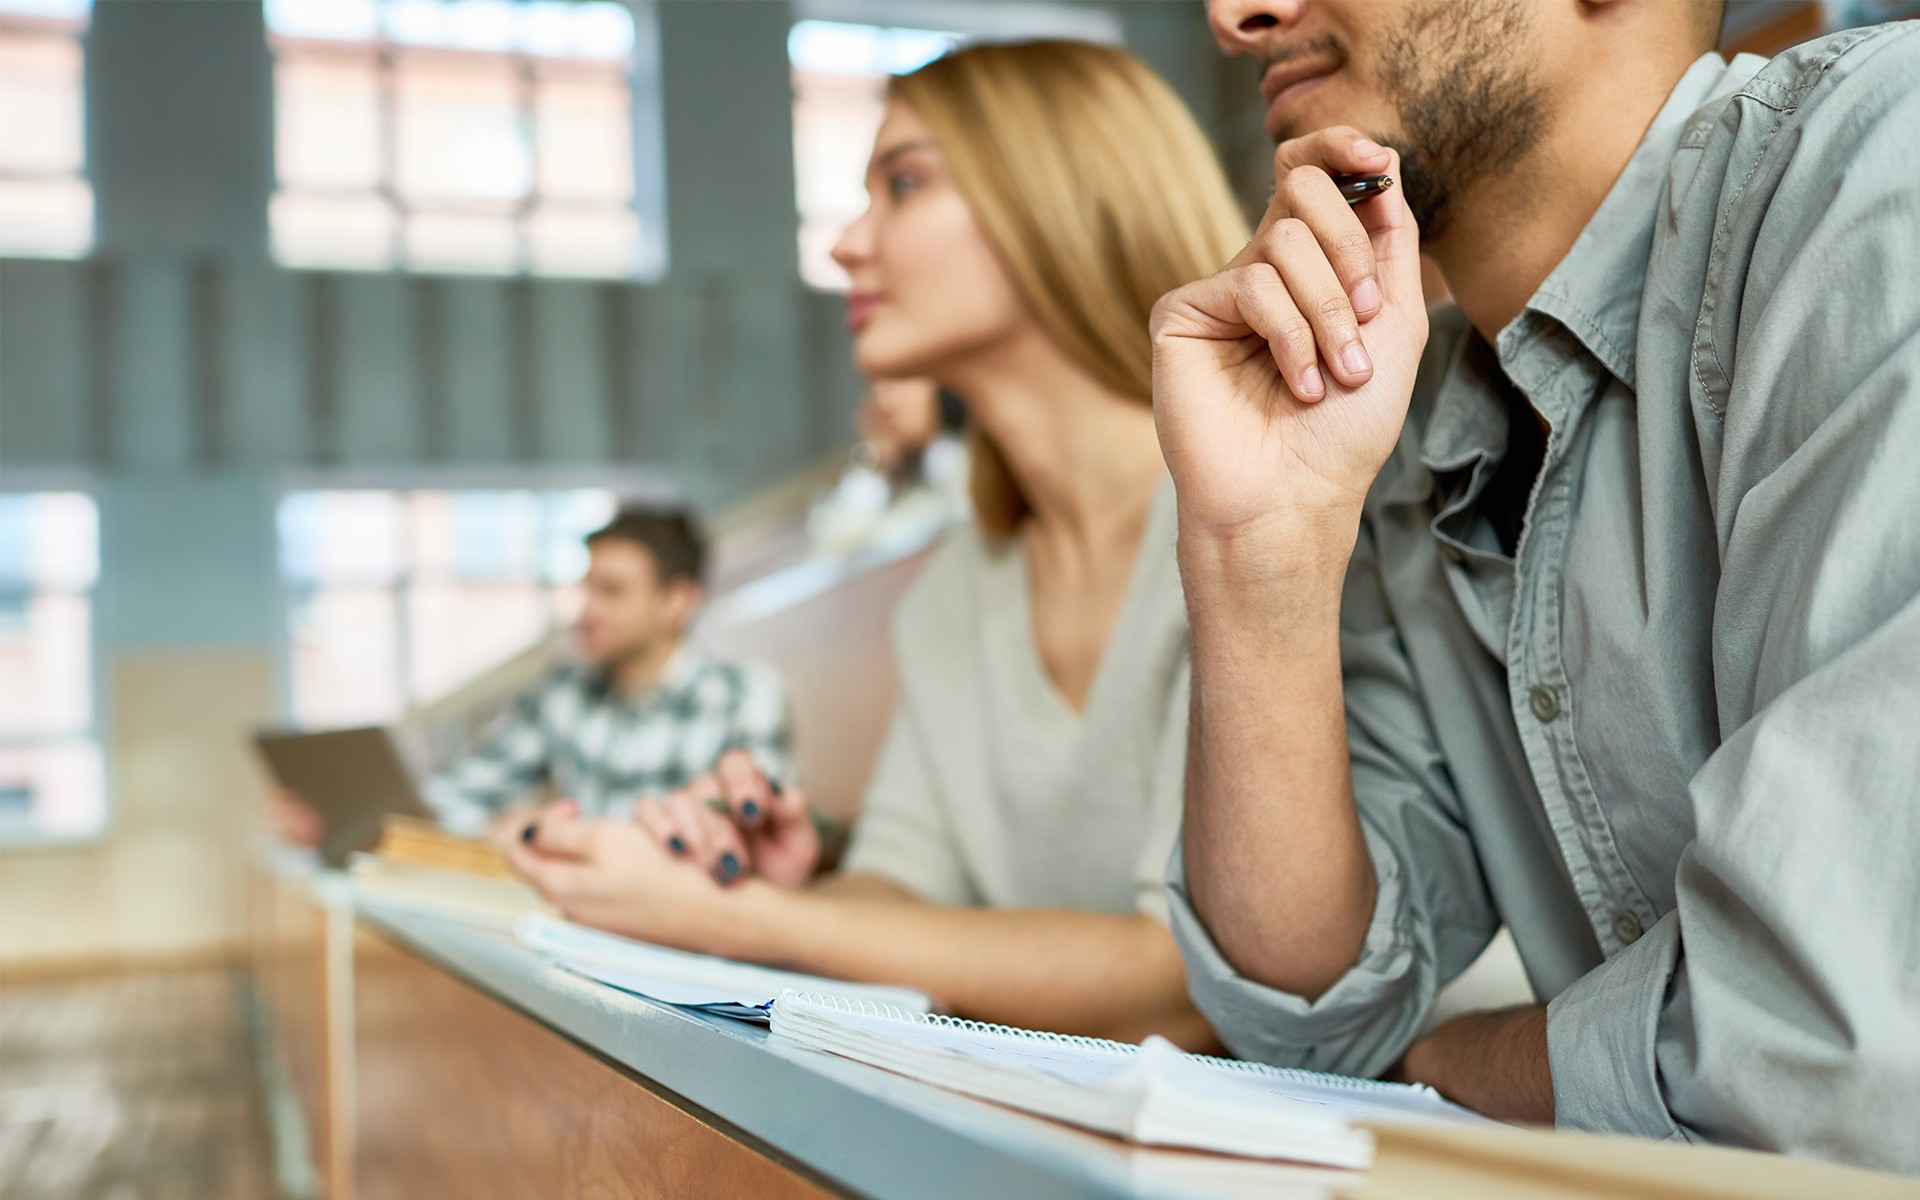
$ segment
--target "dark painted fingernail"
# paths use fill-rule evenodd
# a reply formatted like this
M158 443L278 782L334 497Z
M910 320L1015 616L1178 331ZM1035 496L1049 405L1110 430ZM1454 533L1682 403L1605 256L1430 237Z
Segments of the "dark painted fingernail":
M777 780L769 778L767 782L770 790L774 796L781 796L783 792L781 784Z
M731 852L724 852L719 861L719 870L725 878L730 879L738 875L740 870L740 865L737 856Z
M757 802L752 800L748 800L743 802L741 811L743 816L749 820L756 818L760 812L760 808Z
M537 823L529 823L524 827L520 836L523 843L531 845L534 841L537 833Z
M668 845L672 852L676 854L684 854L686 851L686 846L684 841L679 835L674 835L669 838Z

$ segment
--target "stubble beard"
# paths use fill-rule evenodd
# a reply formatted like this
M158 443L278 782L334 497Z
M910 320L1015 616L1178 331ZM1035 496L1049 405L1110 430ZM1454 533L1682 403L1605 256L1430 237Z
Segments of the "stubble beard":
M1398 132L1369 132L1374 140L1400 153L1401 185L1425 245L1441 237L1453 221L1457 200L1482 182L1513 168L1540 142L1547 114L1547 90L1528 71L1523 60L1529 46L1527 0L1436 0L1414 7L1400 25L1382 37L1377 66L1379 84L1400 115ZM1331 36L1327 46L1347 61L1347 48ZM1278 141L1305 131L1283 126Z

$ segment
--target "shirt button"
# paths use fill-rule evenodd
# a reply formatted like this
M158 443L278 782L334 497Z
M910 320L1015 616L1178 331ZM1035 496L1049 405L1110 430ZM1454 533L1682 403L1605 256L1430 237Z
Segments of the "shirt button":
M1640 921L1631 911L1621 910L1612 917L1612 928L1621 945L1630 945L1640 937L1643 931Z
M1534 716L1542 723L1552 722L1557 716L1559 711L1557 698L1553 690L1543 685L1536 685L1529 690L1529 707Z

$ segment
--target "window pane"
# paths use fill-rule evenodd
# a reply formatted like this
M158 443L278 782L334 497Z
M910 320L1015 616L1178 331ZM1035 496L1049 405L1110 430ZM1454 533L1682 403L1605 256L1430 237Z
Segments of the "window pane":
M800 267L803 280L813 287L841 291L850 285L844 272L831 260L830 250L840 235L866 208L865 174L874 139L886 110L885 76L824 75L796 70L794 116L796 201L800 216Z
M577 73L569 78L544 78L536 90L536 144L538 148L538 189L543 197L591 200L628 204L633 194L632 136L629 92L621 78Z
M296 188L377 188L381 178L380 108L375 61L370 53L363 56L334 55L280 58L275 71L276 166L281 185Z
M526 219L533 269L543 275L619 278L632 274L637 250L639 231L637 215L627 208L592 209L588 208L541 206Z
M539 586L528 584L423 585L410 591L408 615L415 705L433 701L490 667L531 647L547 633L549 616L546 600Z
M0 180L0 253L34 257L71 258L83 256L92 247L93 201L90 185L81 179L14 180Z
M0 736L84 735L91 727L90 601L84 594L42 593L28 597L0 595Z
M394 595L385 589L340 587L320 590L296 605L291 616L290 659L293 715L300 725L319 727L379 723L397 719L403 708L399 676L399 644Z
M398 190L408 207L453 199L510 200L524 196L532 183L532 157L516 106L518 82L508 61L411 52L401 56L395 86L398 145Z
M613 493L600 488L548 493L547 543L543 559L543 579L569 585L584 577L588 562L588 551L584 541L586 535L603 526L611 519L617 506L617 500Z
M369 40L376 36L378 28L378 11L376 0L266 0L265 15L267 26L275 34L282 37L336 39L351 41Z
M312 535L316 577L328 583L391 583L400 577L403 565L403 515L401 497L395 493L380 491L333 491L319 494Z
M98 575L98 510L91 496L77 492L38 493L31 497L30 539L27 552L27 577L40 587L53 589L84 590L92 586Z
M0 32L0 171L78 175L84 166L81 87L82 51L74 38Z
M105 824L106 811L103 767L98 745L89 739L31 747L0 749L0 839L43 837L59 838L85 836L98 832Z
M271 200L270 217L275 258L283 264L299 267L383 268L393 261L396 226L395 214L388 203L376 195L342 198L281 193Z
M410 267L426 270L501 274L512 272L518 264L518 238L512 220L506 216L476 216L441 214L420 214L407 219L405 263Z

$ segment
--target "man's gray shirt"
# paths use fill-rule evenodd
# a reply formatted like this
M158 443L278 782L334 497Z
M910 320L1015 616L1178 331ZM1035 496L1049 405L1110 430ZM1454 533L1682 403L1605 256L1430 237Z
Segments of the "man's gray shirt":
M1732 1142L1920 1173L1920 25L1907 23L1827 37L1772 60L1702 58L1688 70L1577 244L1491 348L1454 313L1438 316L1404 436L1370 493L1342 604L1344 677L1355 794L1380 888L1360 961L1313 1003L1238 976L1192 912L1176 847L1170 899L1195 999L1235 1052L1272 1063L1377 1075L1404 1053L1435 994L1507 923L1547 1016L1558 1123L1585 1128ZM1503 373L1552 428L1513 559L1479 503L1508 442Z

